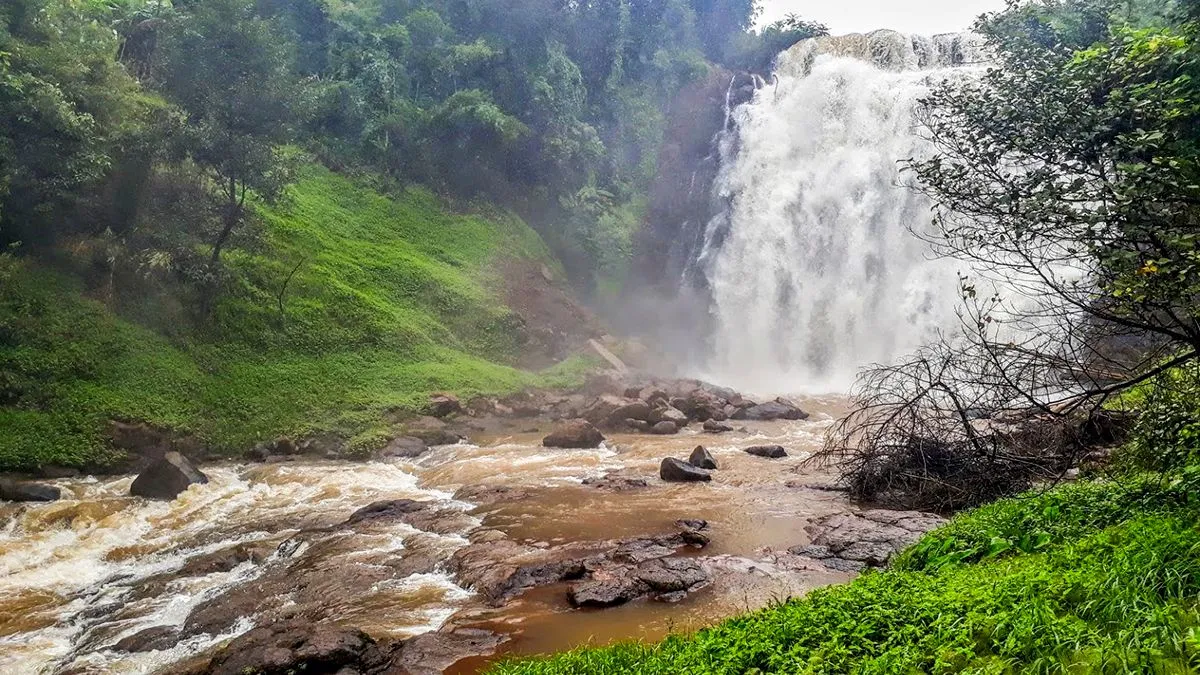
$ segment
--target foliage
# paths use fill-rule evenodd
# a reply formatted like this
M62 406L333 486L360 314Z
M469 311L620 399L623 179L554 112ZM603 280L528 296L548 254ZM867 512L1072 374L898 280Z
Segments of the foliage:
M546 658L509 661L492 668L499 675L636 673L640 674L851 673L1063 673L1190 672L1200 665L1199 614L1194 597L1200 589L1200 537L1194 505L1182 505L1172 484L1146 479L1137 492L1115 484L1082 485L1067 492L1006 501L957 519L950 527L927 536L907 558L904 568L867 574L844 586L829 587L691 635L675 635L656 645L632 643L579 650ZM1052 528L1055 534L1024 550L1012 550L971 563L914 564L926 553L948 542L980 539L974 529L1007 531L1027 524ZM1070 506L1080 496L1086 505L1048 517L1047 509ZM1087 507L1108 505L1098 518ZM1183 492L1194 497L1195 485Z
M115 37L85 5L67 0L11 0L0 6L0 241L44 242L53 239L51 229L82 199L81 191L105 176L124 151L134 150L135 140L155 104L139 92L135 82L113 58L118 45Z
M1118 463L1133 469L1172 470L1200 464L1200 364L1191 363L1169 370L1141 385L1122 400L1122 405L1131 406L1139 411L1138 419L1132 431L1130 441L1118 455Z
M525 224L509 214L455 215L425 190L409 189L393 200L320 168L310 167L280 205L255 204L265 233L254 249L232 248L227 259L228 291L216 301L209 324L195 328L182 306L176 310L140 290L124 300L122 313L146 325L134 323L87 296L78 279L13 256L0 257L0 469L32 469L45 464L89 466L110 458L103 436L108 419L138 420L196 434L219 452L238 452L269 438L329 431L355 439L351 448L364 451L378 440L385 412L419 407L430 392L505 393L536 384L577 384L593 363L574 359L540 375L509 368L524 339L509 311L494 299L491 269L498 255L549 260L543 244ZM280 312L280 289L297 262L301 262L284 296Z

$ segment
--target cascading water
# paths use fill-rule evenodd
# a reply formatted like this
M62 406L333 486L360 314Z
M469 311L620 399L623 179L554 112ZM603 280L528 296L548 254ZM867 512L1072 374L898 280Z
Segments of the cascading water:
M704 249L695 263L703 268L712 292L712 356L703 375L739 388L762 392L846 389L858 369L867 363L891 361L954 323L956 269L952 263L932 259L925 245L911 233L929 225L930 205L922 195L906 186L900 163L928 151L915 119L916 104L935 82L965 71L957 67L982 60L980 44L970 36L910 37L886 30L870 34L803 41L780 56L774 86L761 87L751 102L733 111L733 130L721 141L722 169L713 188L728 207L709 223Z

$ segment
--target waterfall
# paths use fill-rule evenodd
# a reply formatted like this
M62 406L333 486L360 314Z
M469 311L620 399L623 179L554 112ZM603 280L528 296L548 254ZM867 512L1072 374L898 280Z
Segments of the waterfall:
M956 265L932 258L925 244L911 233L928 227L931 216L928 200L904 184L912 178L901 172L900 161L928 152L915 118L916 104L935 82L965 70L957 67L984 60L978 42L970 36L909 37L888 30L871 34L807 40L784 52L778 59L775 88L759 88L753 100L732 112L733 128L721 143L722 165L714 187L719 202L728 205L708 225L705 245L695 264L703 269L711 291L713 328L710 359L700 375L754 392L845 391L862 365L893 361L955 323Z

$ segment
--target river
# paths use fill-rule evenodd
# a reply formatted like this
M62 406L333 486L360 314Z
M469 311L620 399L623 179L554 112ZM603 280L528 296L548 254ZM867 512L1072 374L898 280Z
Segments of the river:
M252 627L272 612L294 607L327 621L360 628L378 639L402 638L450 625L487 628L510 637L500 653L537 653L630 638L656 639L671 631L690 630L816 587L846 580L849 575L824 569L784 570L772 566L770 553L806 542L805 523L848 508L841 494L802 487L830 479L804 462L845 404L843 399L811 397L797 401L814 414L805 422L748 423L749 429L721 435L703 434L696 424L673 436L614 435L594 450L553 450L540 447L540 432L500 435L433 449L417 459L361 463L305 460L267 464L214 464L203 467L211 482L194 486L172 502L153 502L127 496L132 476L59 480L65 499L43 505L0 505L0 673L162 673ZM663 533L679 518L706 518L712 542L703 554L724 557L729 571L710 587L676 604L638 601L605 610L572 610L561 584L535 589L498 608L487 606L443 569L406 573L406 564L420 557L447 560L479 526L499 529L514 540L538 546ZM429 532L401 523L356 532L332 529L358 508L379 500L404 498L436 502L461 514ZM667 455L686 458L696 444L706 445L722 465L709 484L667 484L657 479L658 462ZM237 620L206 633L194 610L237 587L263 589ZM118 641L151 627L185 631L178 645L127 654L112 648ZM520 487L523 498L480 506L453 496L463 486ZM615 492L580 484L582 479L618 470L650 479L648 488ZM744 446L775 443L789 448L788 458L773 461L744 454ZM246 553L233 564L211 566L214 555L240 544ZM477 672L489 659L464 660L452 672Z

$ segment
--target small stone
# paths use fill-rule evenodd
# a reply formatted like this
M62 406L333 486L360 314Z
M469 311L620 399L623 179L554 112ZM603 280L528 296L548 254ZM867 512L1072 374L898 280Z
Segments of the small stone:
M787 452L782 446L774 445L766 445L764 446L753 446L745 448L744 452L751 455L767 458L775 459L787 457Z

